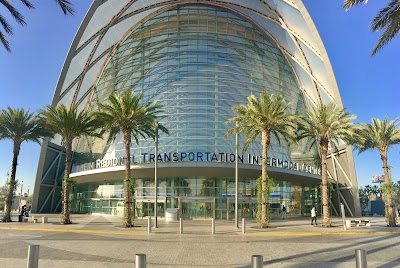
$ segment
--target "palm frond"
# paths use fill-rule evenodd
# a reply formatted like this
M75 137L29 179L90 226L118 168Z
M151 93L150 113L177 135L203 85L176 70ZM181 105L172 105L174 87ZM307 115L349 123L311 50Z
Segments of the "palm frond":
M26 25L26 22L22 14L18 12L18 10L12 5L7 1L5 0L0 0L0 4L2 4L10 13L15 20L21 25Z
M393 20L395 23L399 13L400 2L397 0L392 0L387 6L379 10L377 15L374 18L371 23L371 30L374 31L379 31L383 29L387 26L391 24L392 24Z
M226 121L227 124L237 123L239 125L230 129L226 132L225 137L228 137L235 132L238 131L245 136L245 141L243 147L243 151L246 151L250 145L256 138L260 137L262 132L266 132L268 136L274 136L279 144L282 139L288 142L294 140L297 117L287 113L291 104L290 103L286 103L281 95L276 96L270 95L263 89L258 99L253 95L247 96L247 105L238 105L233 107L232 109L236 116L231 118Z
M98 130L99 121L90 113L84 110L78 113L76 106L72 105L69 109L63 104L57 107L48 106L46 109L39 111L39 116L40 120L47 130L54 134L58 134L62 137L63 141L70 141L81 136L89 136L101 138L103 133Z
M371 23L371 31L380 31L385 29L383 33L380 37L377 44L372 51L371 56L374 56L378 52L385 46L395 37L399 34L400 28L400 1L396 0L392 0L388 5L380 10Z
M332 144L330 146L336 147L339 140L340 139L347 141L354 135L355 127L352 122L356 117L342 108L337 107L333 102L325 105L323 104L317 106L317 107L306 110L306 114L301 118L299 125L298 140L307 139L314 140L308 143L310 145L315 145L320 144L321 140L325 140Z
M15 20L22 26L27 25L24 16L7 0L0 0L0 5L4 6ZM55 0L62 10L65 15L69 14L73 15L75 11L74 12L73 6L69 0ZM13 33L12 27L10 25L4 17L0 15L0 23L5 31L8 35L12 35ZM11 49L9 43L6 38L4 34L0 30L0 41L6 50L10 53ZM35 9L34 5L28 0L20 0L23 5L30 9Z
M394 38L399 34L400 28L400 0L391 0L385 7L381 8L371 22L370 29L375 32L379 31L384 30L383 34L380 37L371 54L372 57L378 52L385 46ZM366 3L368 0L345 0L343 7L347 10L352 7L361 3Z
M24 5L30 9L36 8L34 6L30 1L26 0L20 0Z
M9 43L7 39L6 39L4 35L0 30L0 41L5 49L9 52L11 52L11 48Z
M357 134L353 141L353 145L360 153L364 152L368 150L372 150L376 149L380 151L385 152L392 146L400 143L400 130L397 118L389 122L386 116L382 121L373 117L370 124L362 123L358 124Z
M12 27L2 15L0 13L0 23L7 34L12 35L13 33Z
M368 2L368 0L345 0L342 7L347 10L348 10L354 6L361 4L364 4Z
M24 110L23 108L14 109L8 106L6 110L2 110L0 117L1 125L0 129L1 135L0 133L1 138L8 139L12 140L14 143L19 144L26 141L32 141L40 144L40 138L47 137L49 133L46 130L40 123L38 118L34 114Z
M55 0L56 2L60 7L65 15L69 15L67 14L73 15L75 11L73 8L73 6L70 1L66 0Z
M165 117L158 114L162 112L162 106L158 105L157 102L153 102L143 105L140 104L144 94L141 92L136 95L134 93L131 89L126 89L120 95L117 91L110 95L107 102L98 104L100 111L94 114L102 123L104 131L112 129L112 134L110 131L110 138L112 138L120 132L128 131L137 144L139 141L139 136L146 140L148 137L155 138L155 128L158 121ZM158 123L159 130L167 134L169 133L168 129L160 123Z

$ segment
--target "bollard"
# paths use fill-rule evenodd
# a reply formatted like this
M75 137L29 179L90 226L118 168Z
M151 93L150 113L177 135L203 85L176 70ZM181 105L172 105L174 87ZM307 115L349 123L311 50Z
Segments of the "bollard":
M251 266L251 268L262 268L263 266L263 256L261 255L252 255Z
M364 249L357 249L355 250L356 256L356 268L367 268L367 263L366 250Z
M39 254L39 245L29 245L28 252L27 264L27 268L38 268Z
M242 218L242 232L243 234L246 233L246 229L245 218Z
M212 218L212 229L211 233L214 234L215 234L215 220L216 219Z
M180 218L180 234L183 234L183 220L184 219Z
M146 268L146 255L144 254L136 254L136 259L135 264L136 262L136 268Z
M345 204L341 203L341 211L343 223L343 226L344 230L347 230L346 221L345 212L344 205Z
M151 217L149 217L148 220L148 233L151 233Z

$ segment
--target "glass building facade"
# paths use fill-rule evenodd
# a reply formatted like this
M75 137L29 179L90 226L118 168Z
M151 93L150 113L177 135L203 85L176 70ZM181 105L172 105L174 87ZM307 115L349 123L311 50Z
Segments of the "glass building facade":
M231 178L215 178L211 179L191 178L163 178L158 180L158 216L163 218L166 208L179 208L182 217L193 219L202 219L214 217L218 219L234 219L235 203L235 180ZM72 212L79 213L96 213L123 216L123 180L116 181L97 183L83 183L74 187L73 194ZM320 207L320 189L316 186L306 186L299 184L294 184L284 181L279 181L274 187L269 200L272 217L279 217L282 204L287 208L287 215L294 216L309 216L312 206ZM137 185L135 199L135 216L139 218L154 216L154 178L136 180ZM255 180L249 178L239 180L239 218L255 218L257 205L257 192Z
M249 95L253 94L258 95L263 88L269 94L282 95L286 101L292 103L290 113L303 114L305 108L304 97L300 90L292 69L275 42L265 34L254 24L225 9L202 5L184 5L174 9L168 10L146 21L135 29L118 46L103 70L89 105L90 110L97 111L97 103L104 103L111 93L129 88L136 92L144 92L143 103L155 101L164 107L166 118L161 122L169 131L171 135L162 135L159 141L160 151L167 153L196 152L209 153L234 153L234 138L225 139L224 135L231 126L227 126L225 122L234 115L232 107L246 102ZM123 138L121 134L112 145L105 145L107 139L81 139L76 151L84 153L97 153L96 158L103 158L105 154L115 157L124 157ZM291 150L284 144L280 145L274 140L268 153L270 157L287 160L291 159ZM131 155L143 162L142 154L154 152L153 141L148 142L141 140L138 146L132 146ZM260 141L256 141L247 152L253 155L260 155L261 148Z
M291 104L289 113L303 115L306 107L334 101L341 107L341 101L330 65L321 41L301 1L295 1L291 5L286 1L155 1L96 1L88 12L73 42L58 83L52 105L77 105L79 110L98 111L98 103L106 102L110 94L129 88L136 93L143 92L143 104L154 101L163 106L163 117L160 122L170 131L169 135L161 133L158 142L159 155L155 156L155 141L141 139L131 146L131 161L132 175L137 182L134 211L137 217L151 216L157 208L161 218L167 208L177 208L183 217L229 219L233 218L235 193L235 137L225 138L225 132L233 127L224 123L233 116L232 106L246 103L249 95L259 95L263 89L270 94L281 95ZM121 215L123 211L123 165L124 149L123 138L120 134L109 144L106 139L80 137L74 144L74 156L71 176L77 181L72 196L74 212ZM271 210L275 216L283 204L287 207L289 215L308 215L310 206L319 203L319 191L320 175L314 163L316 150L305 148L305 143L293 147L273 140L268 151L270 176L274 178L276 186L270 196ZM65 158L60 138L56 137L43 145L35 189L39 194L34 203L34 210L41 212L59 211L61 206L58 190L61 185L63 159ZM239 211L243 217L254 217L257 200L256 180L261 174L261 140L255 140L247 151L239 153ZM350 211L357 212L353 190L357 184L351 152L346 144L341 144L342 155L331 156L330 179L337 187L337 194L332 194L332 202L345 201ZM159 163L158 174L158 204L154 204L154 164L156 157ZM239 148L243 147L244 137L239 134ZM339 187L349 189L339 194Z

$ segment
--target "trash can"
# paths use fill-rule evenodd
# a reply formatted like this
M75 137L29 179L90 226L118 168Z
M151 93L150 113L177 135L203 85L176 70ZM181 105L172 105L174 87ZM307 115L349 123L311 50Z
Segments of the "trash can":
M18 222L23 222L23 215L18 215Z
M178 219L178 209L174 208L167 208L166 211L165 216L166 222L175 221L179 220Z

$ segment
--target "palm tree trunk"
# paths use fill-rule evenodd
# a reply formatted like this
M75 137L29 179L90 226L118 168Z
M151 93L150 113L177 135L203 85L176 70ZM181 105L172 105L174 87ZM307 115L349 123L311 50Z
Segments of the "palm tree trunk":
M20 150L20 147L21 143L15 142L14 141L13 152L13 157L11 173L9 185L8 194L6 200L6 210L2 220L4 222L11 222L11 211L14 197L14 193L16 181L15 179L16 175L17 163Z
M63 224L70 224L72 223L70 219L70 205L69 203L71 184L69 179L71 167L72 149L72 140L67 139L66 142L66 156L65 167L63 185L63 197L62 195L63 203L63 212L61 222Z
M131 132L127 130L124 130L124 134L125 156L125 168L124 189L124 223L125 227L132 227L133 225L132 220L132 216L130 202L131 202L129 185L130 179L130 161L130 152L131 136Z
M383 193L387 196L384 198L388 201L386 205L388 209L388 226L393 227L397 226L396 225L396 219L393 201L392 193L391 188L386 188L385 192ZM380 151L380 154L383 166L385 183L386 185L390 185L391 183L391 179L389 175L389 171L387 161L387 151Z
M323 221L322 225L326 227L330 227L331 225L329 209L329 203L327 179L327 159L328 145L328 141L324 140L320 140L319 148L321 156L321 177L322 181L321 194L322 198L323 214Z
M262 204L260 228L264 228L268 227L269 223L269 217L267 217L269 206L270 205L267 205L269 197L269 196L266 195L269 193L269 189L267 169L267 151L270 142L267 134L264 130L262 133L262 179L261 186L262 196L261 200Z

